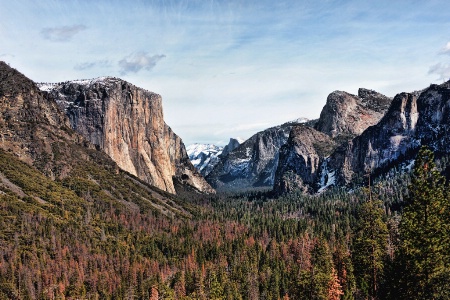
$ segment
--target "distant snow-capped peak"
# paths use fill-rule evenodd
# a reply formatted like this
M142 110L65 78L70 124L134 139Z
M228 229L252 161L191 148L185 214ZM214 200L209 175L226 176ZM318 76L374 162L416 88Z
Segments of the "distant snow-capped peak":
M211 144L202 144L196 143L186 147L187 153L191 162L194 166L203 176L207 176L218 162L220 161L219 155L222 154L223 147L218 146Z
M219 155L217 153L222 151L223 147L217 146L213 144L204 144L196 143L186 147L186 150L191 160L191 157L196 157L203 153L207 155L210 154L215 154Z
M299 117L301 118L298 118L294 120L287 122L290 123L305 123L309 121L309 119L304 117Z

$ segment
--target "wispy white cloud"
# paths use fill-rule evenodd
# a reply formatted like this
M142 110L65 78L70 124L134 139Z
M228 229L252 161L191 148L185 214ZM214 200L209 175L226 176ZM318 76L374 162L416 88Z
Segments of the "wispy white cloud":
M102 67L107 67L111 66L111 62L107 60L100 60L98 61L87 62L76 64L74 67L75 70L86 70L99 67L104 68Z
M437 63L429 68L429 72L427 73L432 74L439 75L438 81L439 80L449 80L450 78L450 64Z
M441 50L439 53L441 54L445 54L450 55L450 42L448 42Z
M43 37L45 39L53 41L62 42L68 41L72 39L76 34L88 28L84 25L74 25L72 26L48 27L44 28L41 30L41 34Z
M126 57L119 61L120 72L122 76L128 73L138 73L142 68L149 71L153 69L160 60L167 56L159 54L155 55L150 55L145 52L138 52L130 55Z

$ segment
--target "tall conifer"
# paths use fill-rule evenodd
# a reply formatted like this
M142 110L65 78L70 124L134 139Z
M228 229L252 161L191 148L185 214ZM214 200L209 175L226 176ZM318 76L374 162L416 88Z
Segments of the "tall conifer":
M386 254L386 248L388 233L387 226L384 220L384 211L382 207L383 203L379 200L372 199L370 189L368 192L369 197L368 201L362 204L358 212L358 222L354 237L354 242L353 259L355 274L357 278L357 286L360 292L366 297L370 295L373 298L377 298L384 269L384 262Z
M445 178L436 170L433 151L423 146L416 159L411 184L409 188L409 194L400 225L400 236L401 242L399 259L403 261L404 284L402 294L406 299L448 299L450 287L449 266L448 238L449 232L448 211L448 199L445 194Z

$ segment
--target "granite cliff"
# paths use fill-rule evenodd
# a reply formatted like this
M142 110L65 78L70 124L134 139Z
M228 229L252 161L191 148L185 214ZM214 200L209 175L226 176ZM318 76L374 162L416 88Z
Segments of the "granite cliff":
M175 180L194 187L202 192L213 193L214 191L190 162L183 142L164 121L161 96L137 87L119 78L105 77L89 80L78 80L55 84L41 84L40 88L48 93L65 113L69 119L71 127L112 158L120 168L136 176L150 184L170 193L176 193L174 184Z
M274 190L280 194L286 193L297 190L310 193L314 192L314 187L318 179L320 165L325 157L331 153L335 146L335 142L327 135L305 125L300 125L292 127L287 143L281 147L279 154L279 161L275 177Z
M319 119L315 126L318 131L328 134L333 138L337 138L341 137L343 140L357 136L370 126L375 125L383 116L389 107L392 100L385 96L372 90L360 88L357 95L353 95L349 93L341 91L332 92L327 98L327 102L323 108Z
M350 126L345 121L345 114L337 114L327 115L338 110L324 109L316 128L321 129L332 137L337 137L339 133L357 135L338 145L329 156L321 156L321 161L315 172L307 170L305 160L298 160L293 164L295 153L308 153L307 149L300 152L298 148L292 146L304 141L304 134L292 132L289 142L290 148L286 145L280 158L277 174L275 181L283 183L275 186L275 192L284 192L291 189L283 188L293 186L301 190L309 190L321 191L330 186L345 186L354 184L356 179L370 172L375 176L385 174L392 168L401 164L405 166L410 165L421 145L428 145L438 156L450 153L450 81L439 85L433 84L423 90L410 93L401 93L396 95L392 101L382 96L376 96L375 100L380 99L382 103L372 103L373 116L379 116L390 101L390 106L381 119L370 126L366 122L359 123L358 130L351 130L358 122ZM348 104L356 101L355 97L344 96L348 103L342 106L344 111L348 111ZM350 121L364 119L351 117ZM359 97L364 98L360 90ZM295 140L294 135L300 136ZM370 93L373 100L374 93ZM314 173L314 180L310 179ZM365 129L359 134L360 129ZM336 94L330 100L334 99Z

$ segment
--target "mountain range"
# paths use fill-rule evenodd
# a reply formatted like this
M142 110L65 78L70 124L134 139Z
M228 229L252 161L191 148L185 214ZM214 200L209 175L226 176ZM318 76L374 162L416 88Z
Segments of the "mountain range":
M213 145L192 145L186 148L181 140L164 121L161 96L114 77L104 77L87 80L76 80L58 83L34 83L23 75L1 62L1 91L3 99L1 109L1 126L2 149L11 152L21 160L36 167L52 179L63 179L72 173L75 159L89 157L82 151L97 151L112 161L115 169L124 171L151 186L172 194L177 194L176 187L188 187L203 193L213 193L217 191L239 191L255 189L273 190L277 195L297 190L307 193L320 192L332 186L349 186L366 173L382 174L398 164L409 161L421 145L428 145L438 153L448 153L449 101L449 82L410 93L400 93L392 99L372 90L360 88L357 95L341 91L332 92L328 97L318 120L299 119L261 131L244 141L233 139L224 148ZM78 153L69 148L85 149Z
M330 155L341 145L360 135L368 128L376 124L383 116L390 106L392 99L374 91L361 88L356 95L341 91L336 91L330 94L318 120L309 120L302 118L258 132L227 155L222 155L212 170L208 172L207 181L216 189L225 190L274 189L277 194L299 189L305 192L313 193L323 189L327 186L331 186L332 175L329 180L325 180L324 165Z
M229 142L225 147L218 146L211 144L195 144L189 145L186 149L190 160L194 166L202 175L206 177L214 168L219 162L221 158L227 156L229 152L230 152L237 148L243 141L242 139L238 138L230 138Z

